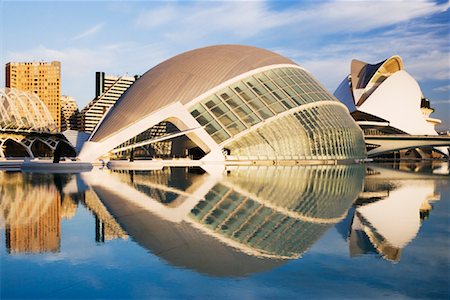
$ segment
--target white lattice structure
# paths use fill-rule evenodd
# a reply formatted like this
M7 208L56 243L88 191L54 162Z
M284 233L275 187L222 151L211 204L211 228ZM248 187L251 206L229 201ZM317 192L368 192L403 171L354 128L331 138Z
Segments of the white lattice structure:
M32 93L10 88L2 88L0 91L0 130L5 131L16 131L39 132L55 132L57 127L46 105L39 99L37 95Z

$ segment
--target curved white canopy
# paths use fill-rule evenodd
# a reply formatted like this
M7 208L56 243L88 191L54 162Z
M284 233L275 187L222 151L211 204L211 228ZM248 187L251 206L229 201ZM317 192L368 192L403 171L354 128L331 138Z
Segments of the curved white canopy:
M0 91L0 130L21 130L39 132L51 132L56 131L57 127L46 105L40 100L36 94L15 89L9 88L2 88Z

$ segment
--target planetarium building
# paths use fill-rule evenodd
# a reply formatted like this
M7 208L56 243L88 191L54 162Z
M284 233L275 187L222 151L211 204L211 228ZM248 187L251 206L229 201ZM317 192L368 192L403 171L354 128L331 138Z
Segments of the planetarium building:
M365 157L365 145L362 132L350 115L347 107L325 90L317 80L306 70L290 60L273 52L249 46L223 45L201 48L180 54L150 69L123 95L104 117L83 147L79 156L81 160L93 161L100 158L119 159L167 157L189 157L206 161L243 160L327 160L360 159Z

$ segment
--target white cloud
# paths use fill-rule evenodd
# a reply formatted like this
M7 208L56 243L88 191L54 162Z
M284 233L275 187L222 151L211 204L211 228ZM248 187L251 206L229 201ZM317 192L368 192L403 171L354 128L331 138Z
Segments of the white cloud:
M449 7L449 3L439 4L428 1L396 1L374 2L364 1L350 2L335 1L322 3L318 5L309 5L301 7L291 7L279 11L271 9L268 3L256 1L254 2L202 2L187 6L182 4L169 3L140 13L134 23L139 27L145 29L154 29L163 27L166 32L165 36L173 40L177 38L213 37L220 33L240 38L256 36L268 30L280 28L289 25L283 30L293 32L314 35L323 34L363 32L395 24L439 12L446 11Z
M161 40L175 48L185 50L209 44L230 42L235 43L258 43L276 40L292 48L278 47L273 50L293 59L311 71L329 89L333 91L349 71L351 59L356 58L372 63L377 62L399 53L403 58L408 70L418 79L442 79L448 77L448 46L445 39L433 33L442 29L442 25L417 23L412 24L416 18L448 10L449 3L439 4L428 1L331 1L317 4L313 2L275 11L267 2L203 2L187 5L176 3L165 4L140 12L134 24L141 29L160 33ZM376 34L367 34L368 31L394 25L389 31Z
M73 96L81 107L87 104L94 97L95 71L103 71L109 74L122 76L126 72L130 72L129 75L141 74L153 66L168 58L169 51L159 44L155 43L145 45L134 42L120 42L122 43L108 44L95 48L87 48L73 47L58 49L51 48L41 45L37 47L18 52L7 52L6 61L61 61L61 93Z
M164 24L170 22L178 17L177 14L178 13L176 7L172 4L168 4L167 6L159 7L147 11L141 12L135 22L137 26L152 29L159 26Z
M409 26L397 26L378 35L351 37L331 42L326 42L319 46L314 45L301 50L289 48L282 48L274 50L293 59L298 63L311 71L330 91L334 91L337 86L350 71L350 64L352 59L358 59L372 64L377 63L394 55L400 55L404 61L405 69L417 80L448 80L450 76L450 63L448 59L448 41L437 29L443 29L435 24L428 26L421 25L416 27L412 20ZM428 30L430 26L435 30Z
M443 86L435 88L432 90L439 92L446 92L450 91L450 85L445 85L447 86Z
M105 24L104 22L102 23L96 24L96 25L81 33L72 38L73 41L85 38L86 37L94 35L101 30Z
M211 40L227 38L240 39L252 37L266 30L283 26L293 22L293 16L294 12L279 12L271 11L266 3L253 1L254 2L246 2L203 2L187 5L171 3L142 12L138 15L135 24L138 28L152 30L159 30L163 31L162 36L171 42L176 42L181 44L186 42Z
M329 33L338 32L352 33L353 32L362 32L387 26L410 20L419 17L445 11L449 8L449 3L439 4L427 1L353 1L334 1L319 5L301 12L297 16L298 20L302 22L306 29L311 28L315 28L321 32L325 31Z
M450 104L450 100L434 100L430 103L435 104Z

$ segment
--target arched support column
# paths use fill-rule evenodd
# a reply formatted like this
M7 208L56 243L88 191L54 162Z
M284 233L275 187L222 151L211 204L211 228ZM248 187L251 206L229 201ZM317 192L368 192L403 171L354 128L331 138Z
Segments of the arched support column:
M201 126L179 101L163 108L140 120L110 136L100 141L90 140L84 144L79 155L79 159L83 161L94 161L103 156L116 147L128 140L161 122L166 120L174 124L179 130L186 130L201 127ZM224 161L224 157L219 146L203 128L202 128L186 135L203 150L207 154L202 160L217 161Z
M51 146L47 142L43 141L40 139L36 139L29 147L34 157L52 157L54 153L54 152Z
M6 139L3 143L2 145L3 149L3 153L4 157L29 157L34 158L34 156L30 149L18 141L11 139Z

